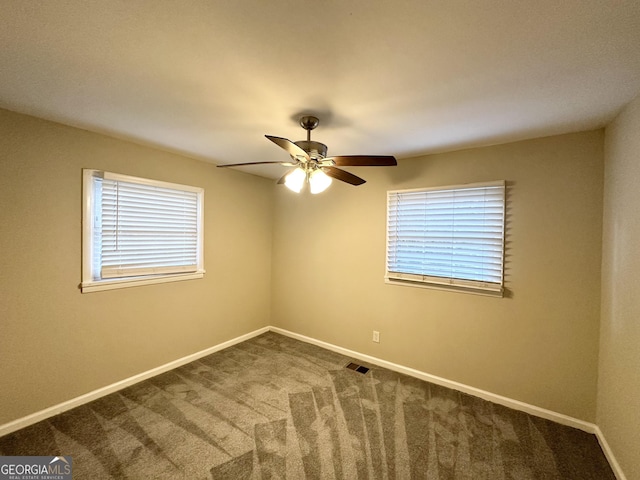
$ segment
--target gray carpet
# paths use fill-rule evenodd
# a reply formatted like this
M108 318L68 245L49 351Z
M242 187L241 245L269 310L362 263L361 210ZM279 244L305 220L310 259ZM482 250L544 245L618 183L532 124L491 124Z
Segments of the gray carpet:
M72 455L75 479L306 479L506 479L537 479L616 480L593 435L371 365L366 375L344 368L352 359L272 332L260 336L1 438L0 455Z

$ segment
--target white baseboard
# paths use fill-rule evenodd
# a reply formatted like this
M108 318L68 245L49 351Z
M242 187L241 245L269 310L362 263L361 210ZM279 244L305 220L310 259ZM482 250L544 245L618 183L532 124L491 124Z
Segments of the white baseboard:
M627 479L615 457L611 448L605 438L603 433L600 428L596 425L595 434L602 449L617 479L618 480L627 480Z
M0 437L26 427L53 416L59 414L107 395L152 377L176 368L259 335L268 331L271 327L264 327L187 356L178 359L160 366L98 389L37 412L2 425L0 425Z
M523 402L499 395L457 382L449 380L407 367L341 347L277 327L271 326L270 331L316 345L343 355L361 360L429 382L465 393L517 410L521 411L565 425L579 429L592 434L596 432L596 425L585 421Z

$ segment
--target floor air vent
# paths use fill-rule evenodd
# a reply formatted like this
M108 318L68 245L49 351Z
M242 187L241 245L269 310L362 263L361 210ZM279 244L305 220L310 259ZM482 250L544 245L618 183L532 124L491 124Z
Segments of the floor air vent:
M369 370L369 368L368 368L354 363L350 363L345 367L352 370L353 370L362 374L366 374Z

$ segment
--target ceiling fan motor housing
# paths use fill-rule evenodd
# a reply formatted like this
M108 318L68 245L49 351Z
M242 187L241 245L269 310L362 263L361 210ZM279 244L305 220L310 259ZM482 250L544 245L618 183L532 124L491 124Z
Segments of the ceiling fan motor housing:
M324 144L319 142L308 140L302 140L294 142L294 143L308 153L311 158L316 160L325 158L327 155L327 146Z

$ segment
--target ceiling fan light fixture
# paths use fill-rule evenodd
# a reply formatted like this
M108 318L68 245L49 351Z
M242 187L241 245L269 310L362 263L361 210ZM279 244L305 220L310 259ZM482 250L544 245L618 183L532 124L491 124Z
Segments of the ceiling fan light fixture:
M285 186L296 193L300 193L304 185L306 178L306 172L302 168L298 167L288 174L285 178Z
M321 170L320 169L316 169L309 175L310 193L315 194L320 193L326 190L332 183L332 179Z

